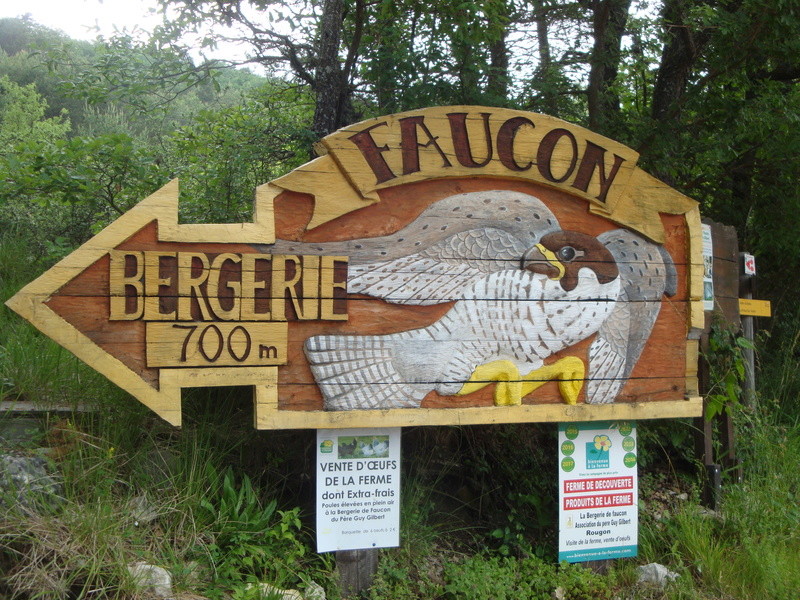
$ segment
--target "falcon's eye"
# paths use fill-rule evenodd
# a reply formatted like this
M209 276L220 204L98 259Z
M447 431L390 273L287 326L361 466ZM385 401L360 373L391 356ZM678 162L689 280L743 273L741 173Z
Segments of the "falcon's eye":
M566 246L561 249L558 253L559 258L567 262L573 261L577 254L576 250L570 246Z

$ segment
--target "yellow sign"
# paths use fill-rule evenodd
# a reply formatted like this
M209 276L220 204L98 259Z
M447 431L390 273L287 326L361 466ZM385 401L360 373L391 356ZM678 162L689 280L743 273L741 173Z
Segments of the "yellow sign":
M739 301L740 316L747 316L771 317L771 302L764 300L757 300L740 298Z

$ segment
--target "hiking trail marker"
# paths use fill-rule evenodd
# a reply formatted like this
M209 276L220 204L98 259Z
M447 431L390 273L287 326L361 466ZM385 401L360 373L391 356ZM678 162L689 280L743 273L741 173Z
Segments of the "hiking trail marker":
M703 324L703 264L698 204L637 168L637 153L611 140L549 116L498 108L458 106L425 109L368 120L332 133L318 144L323 155L282 177L257 187L253 223L204 225L178 223L178 181L172 181L138 204L9 300L8 306L172 424L180 424L182 387L254 386L256 428L340 428L548 421L613 421L701 415L697 380L698 334Z

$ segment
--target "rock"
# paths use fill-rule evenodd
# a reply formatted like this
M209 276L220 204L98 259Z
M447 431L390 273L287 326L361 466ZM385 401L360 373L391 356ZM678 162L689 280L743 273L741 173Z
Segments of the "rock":
M262 597L268 598L271 600L305 600L298 590L284 590L272 585L268 583L259 583L258 586ZM246 589L252 589L255 584L248 584Z
M159 598L173 598L172 585L172 578L169 572L161 567L150 565L144 562L137 562L128 566L128 570L137 587L141 592L151 594Z
M209 569L197 561L189 561L184 567L182 573L185 585L189 587L198 587L203 581L210 580L212 575Z
M3 418L0 422L0 441L4 446L25 447L30 447L43 438L44 432L40 420L32 417L18 416L11 418Z
M128 500L127 507L131 514L131 518L136 526L145 525L150 523L158 517L158 513L154 506L148 501L145 495L140 495Z
M552 591L551 596L551 600L566 600L566 590L561 587L557 587Z
M699 507L698 514L703 517L719 521L723 521L721 513L712 509L705 507Z
M142 469L149 479L149 484L152 489L168 489L172 487L174 478L180 471L180 461L178 456L173 452L164 448L156 448L146 453L143 458Z
M9 506L14 504L32 510L50 510L59 507L63 501L61 485L47 472L48 462L44 458L36 456L30 456L4 454L0 456L0 507Z
M312 580L307 585L305 591L305 600L326 600L326 594L324 589L318 584Z
M646 565L640 566L637 569L638 578L637 583L642 584L649 584L654 585L660 588L664 588L668 582L680 577L677 573L672 572L663 565L656 563L651 563Z

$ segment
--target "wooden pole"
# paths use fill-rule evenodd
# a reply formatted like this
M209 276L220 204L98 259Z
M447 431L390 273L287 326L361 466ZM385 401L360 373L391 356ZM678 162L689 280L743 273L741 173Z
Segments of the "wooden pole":
M358 595L370 588L378 569L378 549L363 549L359 550L336 551L337 566L343 598L353 597Z
M723 467L737 478L741 479L741 467L735 453L735 434L732 417L729 413L717 416L713 421L706 418L704 408L704 416L695 420L696 429L695 442L696 456L702 460L706 473L706 478L703 493L703 503L715 509L721 492ZM738 241L735 228L704 219L703 222L711 225L713 244L713 275L715 311L729 324L736 327L740 323L739 304L739 262ZM701 354L698 376L701 395L706 396L710 386L708 365L702 355L709 351L708 338L712 321L712 311L705 311L705 326L700 343ZM716 425L720 437L721 451L719 456L715 456L713 439Z
M755 381L755 354L753 348L742 348L745 365L744 396L743 400L746 407L751 410L756 408ZM740 253L740 298L752 299L755 285L755 280L754 276L744 274L744 268L743 264L745 253ZM741 318L743 336L751 342L754 342L754 317L742 315Z

